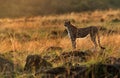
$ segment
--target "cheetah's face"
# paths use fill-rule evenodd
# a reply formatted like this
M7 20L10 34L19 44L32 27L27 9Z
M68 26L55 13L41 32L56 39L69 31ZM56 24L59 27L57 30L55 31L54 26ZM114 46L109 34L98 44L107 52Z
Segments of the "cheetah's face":
M65 21L64 26L67 27L70 25L70 21Z

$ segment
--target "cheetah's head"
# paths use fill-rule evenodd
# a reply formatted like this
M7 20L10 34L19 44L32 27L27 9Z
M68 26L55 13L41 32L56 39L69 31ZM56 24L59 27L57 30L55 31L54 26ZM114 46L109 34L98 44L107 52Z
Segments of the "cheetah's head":
M69 21L65 21L64 26L67 27L72 23Z

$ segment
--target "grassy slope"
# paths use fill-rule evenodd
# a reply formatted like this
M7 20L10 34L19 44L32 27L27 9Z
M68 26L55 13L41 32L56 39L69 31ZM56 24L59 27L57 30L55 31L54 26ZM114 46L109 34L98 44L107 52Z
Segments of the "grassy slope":
M72 50L71 47L70 38L69 40L68 36L61 38L59 36L55 39L48 37L48 34L52 32L50 31L55 31L64 32L62 31L66 28L63 25L65 19L70 19L74 25L75 25L78 27L83 27L91 25L100 25L105 27L109 29L113 29L119 31L120 29L120 10L109 10L105 11L99 11L80 13L74 13L61 15L49 16L42 16L26 18L26 17L14 19L5 18L7 19L0 19L0 47L0 53L5 55L6 58L10 59L14 62L16 69L15 71L19 73L19 74L16 73L18 77L18 78L23 76L24 75L19 75L21 70L25 63L25 59L27 55L32 54L39 54L42 56L47 55L45 54L52 56L61 54L64 51L68 51ZM106 36L108 35L101 35L101 42L106 48L105 52L110 56L120 57L120 43L120 35L118 34L113 34L113 35ZM77 49L84 50L92 49L93 45L88 37L84 38L77 40ZM47 53L46 49L51 46L59 46L63 48L63 51L53 51L49 53ZM93 57L90 62L97 61L97 57ZM62 64L54 64L54 66L58 66ZM102 18L104 21L103 23L101 20ZM117 21L113 21L116 19L118 19Z

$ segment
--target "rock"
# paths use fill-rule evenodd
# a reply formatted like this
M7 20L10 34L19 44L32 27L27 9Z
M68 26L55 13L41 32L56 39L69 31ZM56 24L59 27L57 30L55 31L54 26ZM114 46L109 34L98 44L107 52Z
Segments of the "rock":
M35 70L34 70L36 75L37 74L38 74L46 69L48 69L52 67L52 64L43 59L38 55L28 55L26 59L26 63L24 67L24 71L28 72L32 72L33 68L35 68Z
M3 75L8 78L13 78L14 72L14 64L6 59L0 57L0 74Z
M55 77L58 77L59 75L59 78L77 78L75 77L78 73L82 75L83 75L83 74L87 69L87 68L83 66L79 66L65 67L62 66L60 67L53 68L44 72L44 73L48 74L52 75L51 74Z
M60 60L61 60L62 57L62 60L66 61L65 60L67 61L68 60L74 60L80 62L87 61L87 59L91 54L90 53L92 52L88 53L90 52L77 51L73 51L69 52L64 52L59 56L52 60L52 62L56 62Z
M63 67L58 67L50 69L45 71L45 73L50 74L57 75L62 74L66 72L67 72L66 68L62 66Z
M114 64L105 64L99 63L94 65L93 65L89 68L92 68L89 70L91 70L89 74L89 77L93 77L94 75L94 78L105 78L105 77L109 78L113 78L117 76L119 76L119 77L116 78L119 78L120 77L120 72L119 73L120 67L120 65Z

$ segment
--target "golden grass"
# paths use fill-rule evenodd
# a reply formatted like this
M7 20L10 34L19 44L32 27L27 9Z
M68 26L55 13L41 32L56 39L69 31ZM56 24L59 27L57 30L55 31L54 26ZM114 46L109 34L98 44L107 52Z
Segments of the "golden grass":
M69 19L71 20L73 24L74 24L78 27L83 27L91 25L100 25L105 27L109 29L113 29L119 31L120 31L120 22L111 22L115 19L119 19L120 21L120 10L109 10L105 11L99 11L80 13L73 13L61 15L44 16L32 17L27 18L25 17L13 19L8 18L2 19L0 19L0 54L11 53L14 57L10 59L12 59L16 67L17 67L18 64L22 66L23 67L25 63L25 59L27 55L32 54L39 54L42 56L41 54L46 52L47 54L46 49L49 48L51 46L56 46L64 48L62 49L64 50L60 52L58 51L55 53L58 55L63 52L66 51L71 51L72 49L71 43L69 38L70 37L66 36L62 38L59 37L54 39L50 38L48 38L48 34L52 31L59 31L63 32L65 28L64 25L64 20ZM110 53L109 54L109 56L120 57L120 34L106 35L102 35L102 33L100 38L101 40L101 44L106 47L106 52ZM77 49L82 50L87 50L93 48L94 46L89 37L88 35L86 38L83 38L77 39ZM101 21L102 18L105 21ZM92 58L95 59L95 58L96 57ZM17 69L16 71L18 71Z

